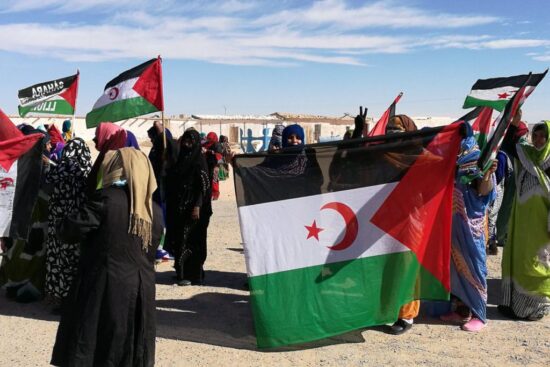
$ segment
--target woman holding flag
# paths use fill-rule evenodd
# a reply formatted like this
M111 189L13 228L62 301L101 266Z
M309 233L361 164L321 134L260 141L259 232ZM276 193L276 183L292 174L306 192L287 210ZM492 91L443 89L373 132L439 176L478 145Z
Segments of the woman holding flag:
M486 236L485 229L488 206L493 201L496 194L494 189L495 181L493 174L498 164L494 162L488 171L483 173L478 166L480 151L469 124L465 123L466 135L461 144L461 148L457 161L458 166L453 197L453 212L451 242L451 292L455 310L440 317L442 321L460 324L463 331L477 332L484 328L487 322L486 314L487 294Z

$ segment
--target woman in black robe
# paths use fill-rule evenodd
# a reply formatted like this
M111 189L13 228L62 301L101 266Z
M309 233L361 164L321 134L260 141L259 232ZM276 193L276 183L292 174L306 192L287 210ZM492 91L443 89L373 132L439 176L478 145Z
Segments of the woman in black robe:
M152 193L156 188L154 174L146 155L142 152L131 148L125 148L107 152L100 168L102 188L96 191L81 208L64 219L59 225L58 234L66 243L81 243L81 256L78 271L63 309L52 357L51 364L58 366L153 366L155 359L155 282L154 257L162 232L162 216L160 208L152 202Z
M196 130L191 129L186 131L180 140L178 158L167 170L166 183L166 240L167 250L175 256L174 266L176 271L177 284L183 286L202 283L203 275L202 266L206 257L206 238L201 237L203 225L197 229L201 216L206 220L211 214L210 201L208 197L211 193L210 188L210 178L205 158L202 151L200 136Z

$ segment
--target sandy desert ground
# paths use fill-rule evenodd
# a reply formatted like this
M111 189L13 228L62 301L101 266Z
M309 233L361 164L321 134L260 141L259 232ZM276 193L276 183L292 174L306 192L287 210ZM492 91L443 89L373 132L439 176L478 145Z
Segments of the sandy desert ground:
M503 366L507 365L550 366L550 318L534 323L505 320L495 310L499 300L500 276L500 256L489 256L489 284L488 327L478 334L463 332L457 326L445 325L437 320L421 315L410 332L401 336L385 334L383 326L364 329L305 345L273 350L258 350L256 346L248 292L245 288L246 273L232 179L221 183L222 198L214 203L214 212L209 230L206 286L179 287L173 284L171 264L163 263L157 266L157 366L391 366L414 365L445 366ZM20 304L8 300L1 294L0 299L0 366L48 366L59 317L51 314L44 303Z

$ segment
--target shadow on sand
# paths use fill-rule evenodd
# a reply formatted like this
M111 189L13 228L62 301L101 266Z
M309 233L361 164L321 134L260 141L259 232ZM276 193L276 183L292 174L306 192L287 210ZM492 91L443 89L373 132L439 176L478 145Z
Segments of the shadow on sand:
M52 307L44 302L40 301L29 303L20 303L6 297L3 291L0 297L0 315L19 317L47 321L59 321L60 316L52 313Z
M215 287L228 288L238 290L247 290L246 283L247 285L247 276L245 273L235 272L230 272L210 270L206 270L205 273L204 285L210 287ZM157 270L156 275L156 284L167 285L174 285L176 282L175 275L175 271L171 270L161 271Z
M297 351L344 343L364 343L360 330L314 342L306 343L290 347L266 349L257 349L254 328L248 295L240 295L221 293L202 293L187 299L157 300L157 337L187 341L239 349L255 350L263 352Z

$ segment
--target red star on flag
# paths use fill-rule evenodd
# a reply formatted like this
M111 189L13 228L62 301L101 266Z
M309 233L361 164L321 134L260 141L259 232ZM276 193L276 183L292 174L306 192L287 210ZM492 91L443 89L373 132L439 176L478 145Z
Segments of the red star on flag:
M511 95L506 92L505 92L501 94L498 94L499 99L505 99Z
M312 225L310 226L306 226L304 227L308 230L308 234L307 239L312 238L310 237L315 237L315 239L319 241L319 233L325 229L318 227L317 228L316 221L314 220Z

